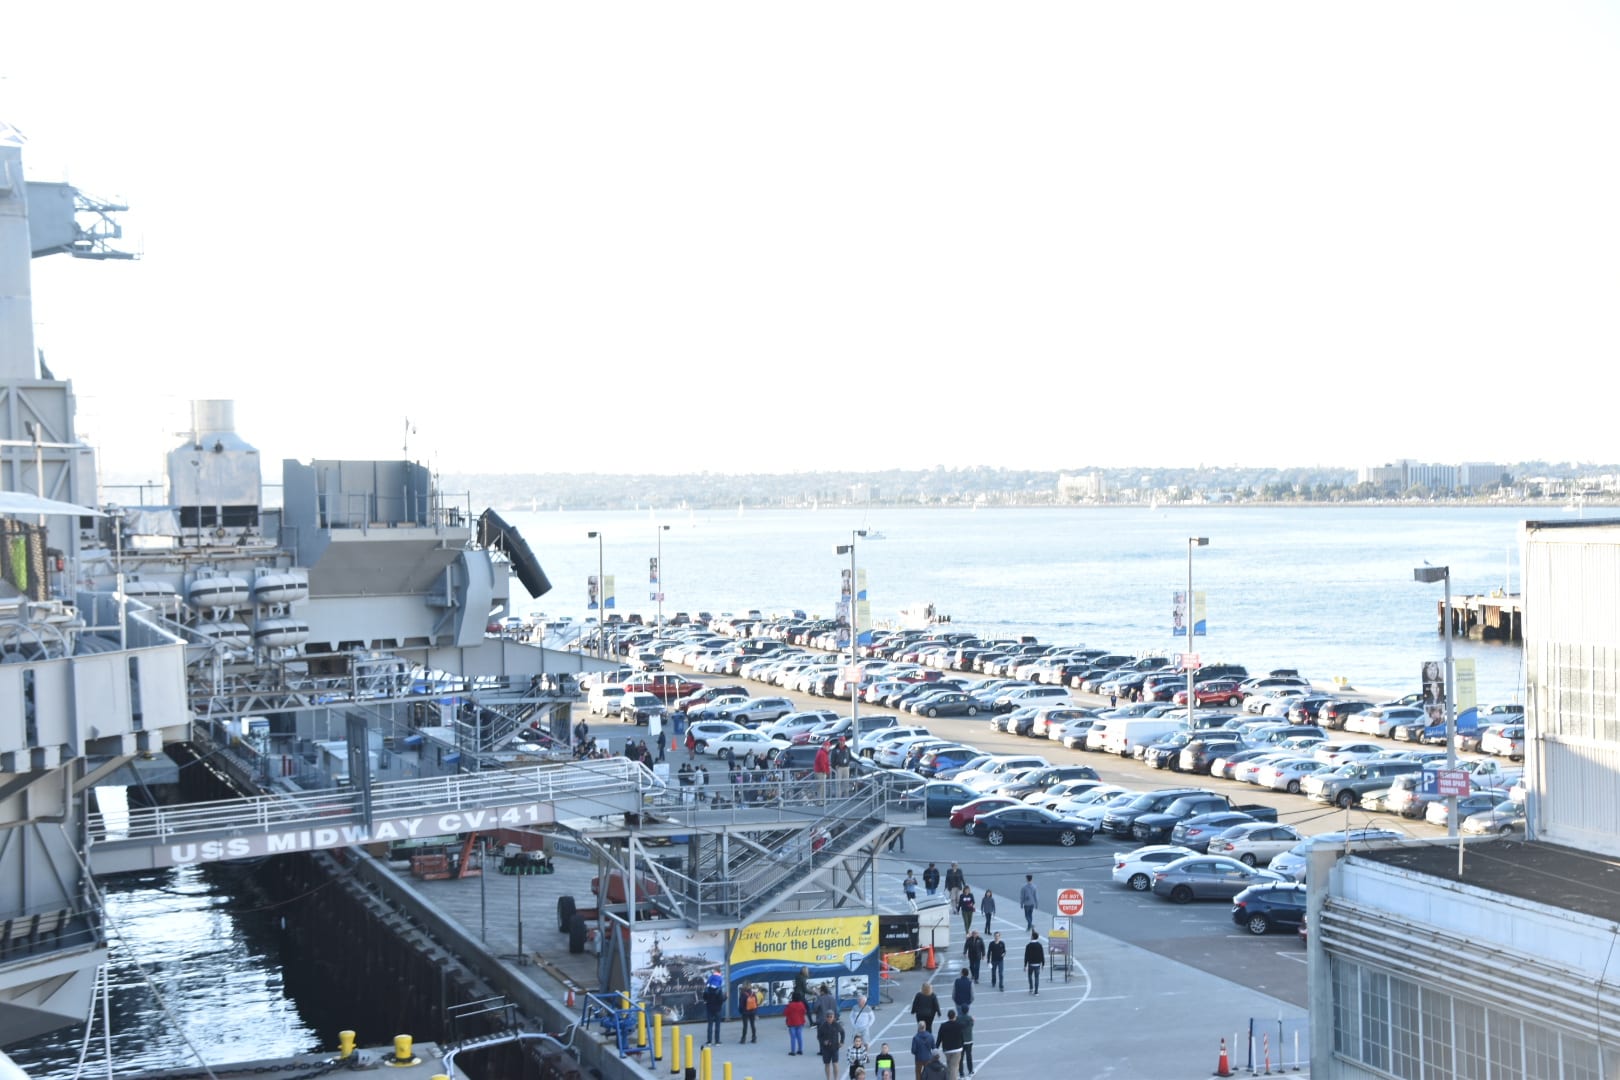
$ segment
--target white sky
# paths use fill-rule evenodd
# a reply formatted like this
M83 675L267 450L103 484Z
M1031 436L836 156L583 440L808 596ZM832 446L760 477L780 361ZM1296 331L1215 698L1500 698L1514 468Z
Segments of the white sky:
M103 448L103 470L157 474L194 397L236 398L238 428L278 472L281 457L397 457L407 416L417 429L410 453L448 471L743 471L946 466L1379 464L1393 459L1613 461L1614 370L1620 339L1620 6L1613 3L1085 3L220 3L11 5L0 38L0 115L27 134L29 175L128 199L127 234L146 254L138 264L35 261L36 336L56 374L75 380L85 434Z

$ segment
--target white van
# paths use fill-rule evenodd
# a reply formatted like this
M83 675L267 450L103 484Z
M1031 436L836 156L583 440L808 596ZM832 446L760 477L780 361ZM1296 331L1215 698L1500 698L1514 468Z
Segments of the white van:
M1135 746L1153 741L1162 735L1182 730L1184 726L1182 719L1151 718L1135 718L1111 723L1102 747L1106 751L1130 757Z
M618 715L625 692L624 684L607 684L591 687L587 700L588 711L592 715Z
M1086 734L1083 749L1093 752L1103 751L1107 748L1107 744L1110 733L1117 728L1122 728L1126 720L1121 718L1097 720Z

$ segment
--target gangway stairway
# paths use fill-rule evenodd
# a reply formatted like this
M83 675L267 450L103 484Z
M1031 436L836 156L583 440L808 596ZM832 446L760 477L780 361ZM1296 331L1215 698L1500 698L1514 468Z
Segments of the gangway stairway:
M641 821L621 826L559 818L559 823L593 852L602 868L650 878L656 887L652 902L663 915L699 929L726 929L744 926L773 911L818 910L872 906L871 876L875 857L901 828L926 822L919 801L903 798L898 788L879 778L851 794L821 803L797 802L782 806L692 806L665 798L649 800Z

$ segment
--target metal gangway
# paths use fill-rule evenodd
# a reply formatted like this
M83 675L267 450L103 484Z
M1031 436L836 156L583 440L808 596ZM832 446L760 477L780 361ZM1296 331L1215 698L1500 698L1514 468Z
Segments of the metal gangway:
M309 851L373 842L390 842L461 833L554 824L558 819L603 818L641 811L644 795L661 789L662 782L642 766L623 757L376 783L362 789L270 794L210 802L131 810L127 815L90 814L87 822L90 867L97 874Z

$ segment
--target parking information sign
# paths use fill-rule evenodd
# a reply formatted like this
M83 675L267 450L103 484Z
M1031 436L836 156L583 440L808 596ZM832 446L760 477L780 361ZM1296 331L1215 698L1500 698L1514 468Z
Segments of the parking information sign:
M1057 909L1060 914L1066 916L1078 916L1083 915L1084 901L1084 894L1083 889L1075 888L1066 888L1059 891L1057 895Z
M1444 798L1452 796L1464 797L1471 793L1472 788L1470 774L1464 770L1450 770L1435 768L1425 768L1422 774L1421 793Z

